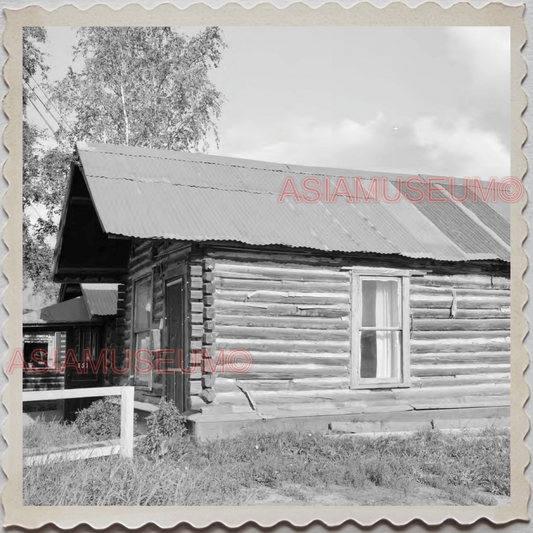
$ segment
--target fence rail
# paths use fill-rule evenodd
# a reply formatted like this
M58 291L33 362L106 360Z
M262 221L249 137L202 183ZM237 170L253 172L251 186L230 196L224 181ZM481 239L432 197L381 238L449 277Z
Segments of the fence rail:
M22 398L23 402L85 398L108 396L119 396L121 409L120 446L109 446L102 448L87 448L37 456L30 456L25 461L26 465L42 462L44 457L53 458L61 456L66 460L89 457L93 457L92 452L97 456L119 453L124 457L133 458L134 426L134 387L130 386L122 387L105 387L34 391L23 391Z

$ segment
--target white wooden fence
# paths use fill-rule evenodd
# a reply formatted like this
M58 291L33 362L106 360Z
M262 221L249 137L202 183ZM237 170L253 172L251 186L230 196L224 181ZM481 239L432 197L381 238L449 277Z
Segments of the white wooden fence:
M121 416L120 439L119 445L97 446L48 453L26 457L24 463L28 465L41 464L54 459L71 460L109 455L119 453L124 457L133 458L134 416L134 387L130 386L122 387L104 387L34 391L24 391L22 398L24 402L84 398L110 396L120 396Z

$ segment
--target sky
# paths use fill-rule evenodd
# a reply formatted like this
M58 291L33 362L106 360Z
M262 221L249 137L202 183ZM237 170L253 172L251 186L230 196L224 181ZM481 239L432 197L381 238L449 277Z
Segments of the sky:
M502 178L510 175L510 28L496 27L453 27L223 27L223 33L227 46L219 68L212 72L211 79L225 97L218 129L221 144L212 143L208 153L276 162L397 173L463 177ZM65 74L76 39L74 28L48 28L49 41L45 47L51 67L50 77L57 79Z

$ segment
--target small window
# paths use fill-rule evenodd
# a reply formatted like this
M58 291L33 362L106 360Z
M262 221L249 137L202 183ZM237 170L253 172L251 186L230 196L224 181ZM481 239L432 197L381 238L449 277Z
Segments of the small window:
M353 387L366 388L407 385L409 381L409 321L408 296L409 278L399 276L379 276L361 275L354 272L352 276L352 355L351 382Z
M134 305L133 328L133 363L135 366L135 385L142 387L151 388L152 384L152 376L151 372L147 372L151 366L146 362L142 362L150 359L150 331L152 320L152 311L151 307L152 297L152 282L149 276L134 282ZM139 350L146 350L146 352L140 354Z

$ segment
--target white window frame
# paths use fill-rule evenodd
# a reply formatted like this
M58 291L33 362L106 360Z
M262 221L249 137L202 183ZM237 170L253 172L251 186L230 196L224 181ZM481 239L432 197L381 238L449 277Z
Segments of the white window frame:
M351 329L350 388L355 389L391 388L410 387L410 338L411 322L409 300L410 279L411 271L393 269L367 268L361 269L353 268L351 272ZM399 328L390 328L402 332L402 348L399 377L393 378L360 378L361 351L360 340L361 331L373 329L368 327L362 327L362 280L382 280L393 278L398 280L401 323Z

